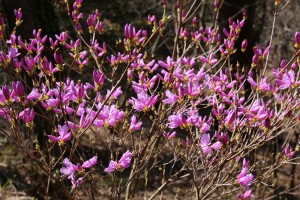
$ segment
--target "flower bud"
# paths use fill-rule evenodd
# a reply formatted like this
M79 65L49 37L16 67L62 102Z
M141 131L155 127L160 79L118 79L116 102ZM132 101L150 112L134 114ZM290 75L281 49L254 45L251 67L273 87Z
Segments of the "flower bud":
M15 22L16 26L19 26L22 22L22 10L20 7L17 11L15 8L14 12L16 19L16 24Z
M243 40L241 47L241 51L244 52L245 52L248 45L248 42L246 38L245 40Z
M193 26L197 26L198 21L197 18L198 17L194 17L192 20L192 24Z
M298 49L300 48L300 32L296 32L294 38L294 43L295 41L294 47Z
M162 0L162 6L165 7L166 7L167 4L167 0Z
M248 18L248 14L246 9L244 8L242 11L243 19L247 19Z

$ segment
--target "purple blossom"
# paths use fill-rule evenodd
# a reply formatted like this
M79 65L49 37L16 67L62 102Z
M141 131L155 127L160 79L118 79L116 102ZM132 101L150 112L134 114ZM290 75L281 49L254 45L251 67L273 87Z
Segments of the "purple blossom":
M199 58L202 62L207 64L211 66L217 63L218 60L213 58L214 56L214 54L210 54L207 58L203 56L199 56L201 57Z
M176 131L171 132L173 133L165 132L162 133L164 137L168 139L169 140L170 140L176 136Z
M135 131L140 129L142 124L142 123L140 120L137 124L136 116L134 114L131 118L131 124L130 122L129 132Z
M116 170L122 170L127 168L131 165L130 164L132 158L132 154L128 149L122 156L119 161L120 162L114 161L110 161L109 166L104 170L106 173L110 173L115 171Z
M239 194L237 195L238 199L244 199L242 200L254 198L254 195L252 194L252 190L251 189L247 190L244 194Z
M90 168L97 164L97 158L99 157L95 156L90 159L84 162L81 166L81 168L85 169Z
M248 42L246 38L245 40L243 40L241 47L241 51L244 52L245 52L248 45Z
M65 144L63 143L71 139L72 135L72 133L67 131L69 131L69 130L68 126L66 124L62 126L58 125L58 132L59 136L57 137L52 135L48 135L48 137L51 141L56 142L60 145Z
M142 93L138 93L137 96L138 99L134 98L130 99L129 102L129 103L133 105L134 109L136 109L138 111L142 111L146 112L150 110L153 105L157 102L158 98L158 96L156 95L148 96L146 92L140 92Z
M23 99L25 96L25 90L23 85L22 82L18 81L16 82L12 82L12 87L13 89L12 96L17 97L18 97L18 100L21 101L25 99Z
M16 58L16 57L20 55L20 53L18 53L18 48L10 47L8 51L8 53L7 57L10 59Z
M300 48L300 32L296 32L294 38L295 45L294 43L295 48L298 48L296 49Z
M65 158L63 161L63 163L65 167L62 167L60 170L60 171L64 176L68 176L69 180L70 179L74 176L74 174L77 170L78 169L77 165L74 165L74 164L70 162L68 158Z
M253 182L254 176L250 173L248 173L248 168L249 162L245 161L247 160L245 158L243 161L243 167L240 173L237 177L237 180L240 185L246 187L244 188L249 188L249 185L250 187L252 180Z
M115 171L118 167L118 162L116 161L110 161L109 166L104 170L106 173L110 173Z
M160 61L158 61L158 64L162 67L169 70L174 67L174 64L175 66L176 62L174 62L170 56L168 56L166 62Z
M41 96L41 95L38 90L37 88L33 88L31 92L28 94L27 99L28 100L32 101L30 100L36 100L40 98Z
M74 176L72 176L71 179L71 181L73 188L76 188L80 186L81 185L82 185L84 177L80 177L76 180Z
M21 24L22 20L22 10L20 7L17 11L17 9L14 9L14 13L16 18L16 25L19 26Z
M70 179L73 186L75 188L82 184L83 182L84 177L80 177L76 179L78 180L75 179L75 174L76 172L83 173L85 169L90 168L96 165L97 163L97 156L95 156L90 159L84 162L82 165L78 163L76 165L70 162L68 158L65 158L63 161L64 167L61 168L60 171L63 175L64 176L68 176L68 179Z
M200 145L202 149L203 154L206 155L212 154L211 153L211 149L216 150L220 150L222 145L222 143L218 141L211 145L210 135L208 134L202 134L200 140Z
M28 124L34 120L35 114L34 109L32 109L26 108L26 109L19 113L19 118L23 120L26 124Z
M98 89L99 87L99 90L102 86L105 80L105 75L98 70L94 70L93 72L94 86Z
M177 95L174 94L168 90L166 92L166 96L169 97L161 102L164 102L166 104L173 104L174 103L179 99Z
M186 120L183 114L184 113L180 113L176 115L172 115L168 117L169 122L168 127L172 129L172 128L176 128L180 126L184 126L186 124Z
M285 147L284 151L285 155L288 159L292 159L294 156L296 152L295 151L291 151L291 149L289 145L289 144Z

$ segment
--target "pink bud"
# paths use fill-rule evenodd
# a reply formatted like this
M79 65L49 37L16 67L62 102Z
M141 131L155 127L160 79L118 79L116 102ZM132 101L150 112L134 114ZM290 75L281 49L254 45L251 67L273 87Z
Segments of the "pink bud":
M54 54L54 58L57 64L63 65L62 64L64 63L63 56L60 50L58 49L57 49Z
M243 19L247 19L248 17L247 10L244 8L242 11Z
M296 32L294 38L294 43L295 41L294 47L298 49L299 47L300 49L300 32Z
M248 42L246 38L245 40L243 40L241 47L241 51L244 52L245 52L248 45Z
M162 6L164 6L164 8L167 4L167 0L162 0Z

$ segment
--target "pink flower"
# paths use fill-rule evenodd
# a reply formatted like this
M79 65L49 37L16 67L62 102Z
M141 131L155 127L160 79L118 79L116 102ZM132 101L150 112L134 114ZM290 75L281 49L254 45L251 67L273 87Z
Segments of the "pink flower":
M139 130L142 124L142 122L141 121L137 123L136 117L134 114L131 118L131 124L130 122L129 132Z
M48 137L51 141L56 142L60 145L65 144L63 143L71 139L72 133L67 131L69 131L69 130L68 126L66 124L62 126L58 125L58 130L59 136L57 137L50 135L48 135Z
M211 144L210 135L208 134L202 134L201 138L200 139L200 145L202 149L204 155L208 155L211 154L211 149L216 150L220 150L222 145L222 143L218 141L211 145L209 144Z
M81 173L84 172L85 169L90 168L97 164L97 156L95 156L90 159L86 161L81 165L78 162L77 165L76 165L70 162L68 158L65 158L63 161L64 167L61 168L60 171L64 176L68 176L68 179L70 179L74 188L75 188L82 184L83 182L83 178L85 177L79 177L76 181L75 178L75 173L77 172Z
M63 161L63 163L65 167L62 167L60 170L61 173L65 176L69 176L68 178L70 179L74 174L77 170L78 169L77 166L70 162L68 158L65 158Z
M73 175L71 178L71 181L73 188L76 188L80 186L83 182L84 177L79 177L76 181L74 176Z
M130 164L132 158L132 154L128 149L122 156L119 161L120 162L114 161L110 161L109 166L104 170L106 173L110 173L115 171L116 170L122 170L127 168L131 165Z
M179 98L178 96L172 93L168 90L166 91L166 95L168 98L162 101L163 103L168 104L172 104L176 102Z
M169 140L170 140L176 136L176 131L171 132L173 133L165 132L162 133L164 137L168 139Z
M150 110L153 105L157 102L158 98L158 96L157 95L153 95L149 97L146 92L140 92L142 93L138 93L137 96L138 99L133 98L129 100L129 103L133 105L134 109L138 110L139 111L143 111L145 112Z
M32 101L30 100L36 100L40 98L41 96L41 95L38 90L39 89L33 88L31 92L28 94L27 99L28 100Z
M119 161L119 163L120 167L124 169L129 167L130 165L131 160L132 156L132 154L128 149L122 156Z
M205 63L211 66L217 63L218 60L213 58L214 56L214 54L210 54L208 58L204 57L205 56L200 56L200 60L204 63Z
M34 120L35 114L34 109L32 109L26 108L25 110L19 113L19 118L20 118L27 124L33 121Z
M104 170L106 173L110 173L114 171L118 168L118 162L114 161L110 161L109 166Z
M85 168L90 168L97 164L97 158L99 157L95 156L90 159L84 162L81 166L82 168L87 169Z
M184 126L186 124L186 120L183 114L184 113L180 113L176 115L172 115L168 117L169 122L168 127L172 129L172 128L176 128L180 126Z
M296 152L295 151L291 151L291 149L289 145L289 144L285 147L284 151L285 155L288 159L292 159L294 156Z
M164 68L169 70L169 69L173 68L176 63L177 62L174 62L170 56L168 56L166 62L160 61L158 61L158 64Z
M296 48L300 48L300 32L296 32L294 38L294 43L295 41L294 47Z
M254 176L250 173L246 173L248 172L248 168L249 162L245 161L247 160L245 158L243 161L243 167L240 173L237 177L237 180L240 185L246 187L244 188L249 188L249 185L250 187L252 180L253 182Z
M247 190L244 194L239 194L237 195L238 199L249 199L254 197L253 193L252 195L252 190L251 189Z

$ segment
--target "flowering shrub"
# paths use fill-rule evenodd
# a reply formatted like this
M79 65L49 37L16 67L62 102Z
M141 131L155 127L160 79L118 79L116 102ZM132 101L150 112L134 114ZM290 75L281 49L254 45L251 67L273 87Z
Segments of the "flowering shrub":
M171 22L171 16L168 16L167 1L162 2L164 13L162 17L149 14L148 21L152 30L140 29L131 24L125 24L124 35L118 42L122 50L115 50L98 36L105 34L105 27L101 21L101 13L97 10L85 19L81 11L82 0L75 0L70 14L77 36L72 38L66 30L52 38L46 35L40 30L33 30L33 37L26 42L13 31L6 41L4 36L5 25L4 18L0 17L0 38L4 46L0 53L0 65L12 78L11 85L3 85L0 91L0 116L6 119L11 126L10 130L1 130L1 133L13 143L50 178L64 183L72 189L72 194L87 184L92 184L98 173L105 173L103 179L110 179L111 198L121 198L132 199L141 180L147 181L152 172L162 167L162 182L148 199L153 199L171 183L184 180L191 189L193 198L200 199L230 198L249 199L254 197L255 185L267 180L278 167L296 158L296 152L287 144L283 145L281 151L274 160L260 162L252 157L256 151L283 133L289 128L296 126L300 119L299 77L300 53L300 32L295 33L294 44L295 52L290 59L282 61L277 67L268 65L272 47L272 38L267 47L256 46L253 50L252 62L248 69L239 65L233 58L237 51L245 52L247 48L247 40L242 41L242 47L236 44L247 17L247 12L243 12L245 18L234 21L230 19L228 27L221 31L215 26L203 28L194 15L193 6L188 11L184 1L178 1L174 40L170 55L164 58L148 56L154 47L155 39L159 40ZM111 152L109 163L102 162L104 158L95 154L87 157L80 149L80 142L85 139L95 142L91 135L96 135L98 144ZM52 128L51 132L39 133L35 132L35 121L37 116L44 118ZM71 71L84 75L90 69L94 70L86 82L72 78ZM15 12L17 29L22 22L22 10L18 8ZM35 138L43 133L44 146ZM51 51L53 56L47 57L43 55L46 49ZM215 1L215 13L222 7ZM88 28L89 35L84 35L84 27ZM272 76L267 76L271 66Z

